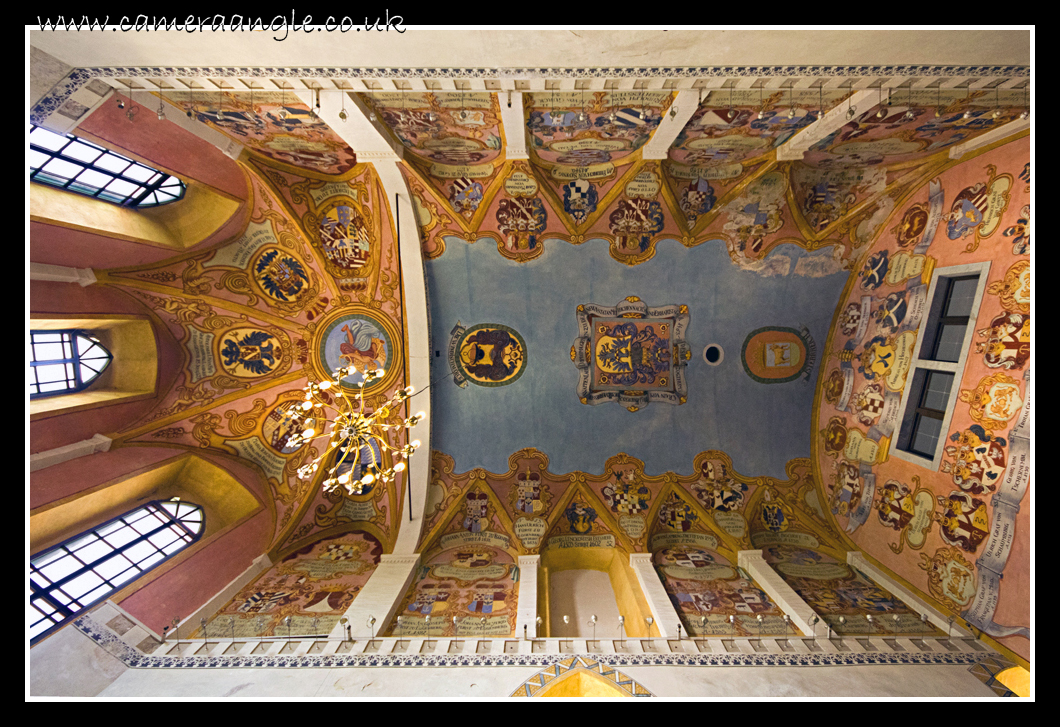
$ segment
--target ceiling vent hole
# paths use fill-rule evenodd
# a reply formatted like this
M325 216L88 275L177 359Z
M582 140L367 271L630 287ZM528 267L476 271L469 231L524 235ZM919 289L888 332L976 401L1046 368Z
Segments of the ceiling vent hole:
M716 366L722 362L724 358L724 351L718 344L709 344L704 350L703 355L704 359L709 365Z

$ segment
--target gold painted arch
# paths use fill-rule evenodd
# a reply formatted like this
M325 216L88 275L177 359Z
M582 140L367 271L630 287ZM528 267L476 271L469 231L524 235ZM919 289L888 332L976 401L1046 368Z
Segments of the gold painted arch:
M522 683L510 696L515 697L586 697L605 698L650 697L656 696L636 681L606 664L586 656L575 656L561 661L544 669Z

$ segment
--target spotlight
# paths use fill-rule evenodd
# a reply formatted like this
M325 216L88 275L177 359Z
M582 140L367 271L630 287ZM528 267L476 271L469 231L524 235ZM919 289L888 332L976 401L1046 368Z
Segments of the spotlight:
M124 99L120 98L116 101L119 109L123 109L125 108L125 104Z
M907 121L912 120L915 116L914 112L910 109L905 112L905 113L902 120Z
M970 110L970 109L965 111L962 117L965 120L972 118L972 114Z
M757 115L757 118L760 120L765 118L764 110L760 110Z
M943 115L942 114L941 108L936 108L935 113L935 118L939 118Z
M340 111L338 115L341 121L345 122L347 120L348 116L347 112L344 109L340 110Z
M646 114L644 109L642 108L638 117L642 120L646 119Z
M375 122L377 120L377 116L375 112L373 111L369 113L369 118L371 122ZM345 120L345 116L340 115L340 119L341 117L344 121Z
M586 118L586 115L584 111L583 111L579 113L577 118L579 122L585 122Z
M795 107L790 107L787 113L787 118L792 119L796 116L796 111Z
M191 109L189 108L186 113L186 114L188 118L192 118L193 117L193 113Z
M881 107L878 111L876 115L877 119L881 119L885 117L886 113L885 109Z
M849 119L853 119L856 113L856 107L851 106L846 113L846 117L849 121Z
M993 119L997 119L1001 116L1001 112L999 109L995 109L991 115Z
M1029 109L1024 109L1026 110L1022 111L1019 118L1022 120L1026 120L1029 116Z

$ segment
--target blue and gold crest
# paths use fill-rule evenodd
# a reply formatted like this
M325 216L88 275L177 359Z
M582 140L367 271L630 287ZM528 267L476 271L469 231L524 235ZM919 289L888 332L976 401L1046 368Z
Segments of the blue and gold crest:
M597 513L593 508L581 502L573 501L568 507L564 514L568 520L571 532L579 534L585 534L591 532L593 523L597 518Z
M254 377L266 375L275 369L277 362L277 342L274 336L267 332L255 329L236 329L227 332L220 340L220 355L224 370L231 375L241 377Z
M779 498L774 498L771 492L766 491L760 512L760 522L768 531L776 533L783 532L790 527L792 520L792 514L790 506L782 502Z
M593 184L583 179L576 179L562 186L563 194L563 203L564 211L572 217L577 224L581 224L597 209L598 195L597 190Z
M659 522L672 530L679 532L688 532L699 518L694 511L691 506L678 496L671 494L667 501L661 507L659 513Z
M282 302L291 302L297 299L309 281L305 268L298 259L284 253L279 248L266 248L258 257L253 267L254 278L269 297Z

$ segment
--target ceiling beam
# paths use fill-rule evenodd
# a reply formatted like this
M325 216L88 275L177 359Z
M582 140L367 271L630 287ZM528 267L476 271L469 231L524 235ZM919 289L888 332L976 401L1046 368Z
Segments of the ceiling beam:
M849 103L843 103L829 111L821 118L795 135L777 150L777 160L782 161L801 160L806 151L815 143L848 123L848 108L866 108L877 102L878 92L873 89L858 91L850 98Z
M506 159L529 159L526 144L526 131L524 123L523 93L513 91L499 94L502 123L507 143L506 154Z
M667 159L669 149L698 107L699 92L692 90L683 90L678 92L677 97L672 104L670 113L666 113L651 138L642 150L642 159Z

